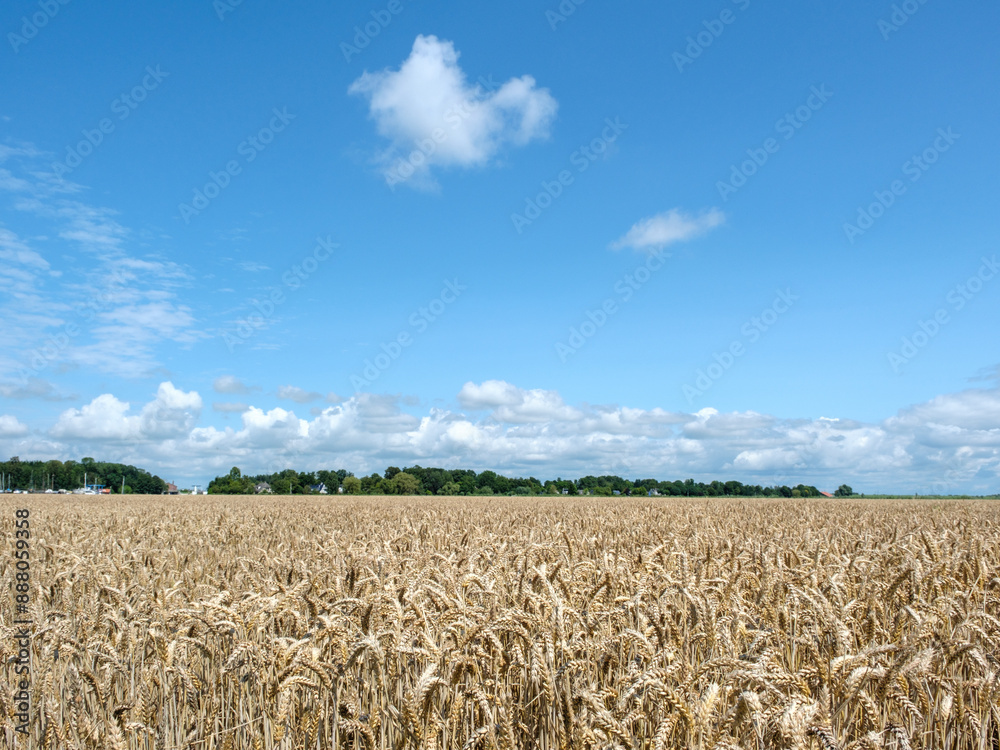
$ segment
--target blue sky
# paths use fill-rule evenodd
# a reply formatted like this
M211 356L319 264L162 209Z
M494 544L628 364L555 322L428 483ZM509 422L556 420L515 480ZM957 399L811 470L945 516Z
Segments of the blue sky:
M969 2L801 4L778 8L753 0L685 3L518 2L455 7L428 0L283 6L253 0L119 6L53 1L7 3L0 13L0 453L41 458L92 455L135 462L180 483L202 483L235 464L250 472L292 467L380 471L390 463L491 469L546 478L609 472L638 477L800 481L872 491L996 492L1000 486L1000 397L997 380L998 129L996 30L1000 9Z

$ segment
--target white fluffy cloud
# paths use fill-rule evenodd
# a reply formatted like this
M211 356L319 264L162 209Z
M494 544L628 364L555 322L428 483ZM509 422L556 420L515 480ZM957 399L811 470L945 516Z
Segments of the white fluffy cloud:
M369 111L379 134L388 140L388 147L377 157L389 184L405 181L417 186L434 184L430 172L433 167L469 167L486 165L507 145L520 146L546 136L559 106L547 89L540 89L530 75L511 79L499 86L469 83L458 63L459 55L452 42L422 35L416 38L410 55L398 69L364 74L350 86L349 93L365 96L369 102Z
M477 410L502 406L515 406L523 401L523 392L516 387L503 381L495 380L489 380L479 384L467 381L458 395L458 401L463 408Z
M138 415L130 415L130 403L121 401L111 394L102 394L79 409L68 409L61 414L51 432L52 437L73 441L134 441L159 440L189 435L194 428L201 414L202 400L197 392L183 392L168 381L159 386L155 399L146 404Z
M158 472L201 482L238 464L245 472L341 467L360 473L383 470L387 465L418 464L493 470L544 477L613 473L631 477L730 479L762 484L807 482L828 490L846 482L863 491L970 492L989 494L1000 491L1000 389L976 389L942 396L908 408L878 424L842 419L787 419L751 411L723 413L709 407L692 414L618 406L567 405L557 391L520 388L501 380L465 384L458 395L460 410L433 407L422 414L410 414L408 402L396 396L360 394L303 418L286 409L249 406L241 416L239 429L198 426L202 398L164 382L152 401L133 414L129 404L105 393L81 408L66 410L51 430L45 453L100 455L136 463ZM22 437L28 429L12 417L0 418L0 437Z
M625 235L611 245L613 249L631 248L642 251L655 251L677 242L681 242L699 236L724 223L726 215L715 207L695 217L676 208L642 220L634 225Z
M466 383L458 395L459 403L465 408L473 410L494 409L493 416L498 421L512 424L537 423L552 421L575 421L583 418L582 413L567 406L558 392L539 389L524 390L503 381L491 380L478 385L471 382Z
M168 381L159 386L156 397L153 401L145 405L141 413L140 424L141 433L144 437L161 439L185 436L194 428L201 413L203 402L198 392L185 392L178 389Z
M138 438L139 416L128 416L131 404L119 400L111 394L102 394L80 409L70 409L63 412L51 432L53 437L65 439L125 440Z
M308 436L309 426L307 420L300 419L293 413L280 408L276 408L266 412L256 407L251 407L243 415L244 428L240 437L243 447L280 449L285 448Z
M952 426L960 428L964 431L983 431L997 433L1000 429L1000 389L971 389L960 393L939 396L926 403L918 405L902 410L894 423L913 427L918 426Z
M0 438L20 437L28 433L28 427L20 422L16 417L9 415L0 415Z

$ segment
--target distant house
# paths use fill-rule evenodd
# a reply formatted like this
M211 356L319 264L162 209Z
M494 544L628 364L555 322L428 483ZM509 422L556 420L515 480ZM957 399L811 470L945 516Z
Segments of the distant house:
M613 490L613 494L616 495L621 495L621 491L617 490Z
M827 498L834 498L835 496L836 495L826 492L820 491L820 495Z
M173 483L167 483L167 488L164 494L173 495L178 495L179 493L177 485Z
M312 485L311 484L309 488L312 492L325 495L329 493L325 484L326 483L319 483L321 484Z
M563 488L561 491L561 494L566 495L570 494L569 493L569 491L567 488Z
M268 482L261 482L256 484L254 490L256 494L270 494L272 491L272 489Z
M650 489L648 492L648 496L652 497L655 496L660 496L661 494L658 489L653 488L655 489Z

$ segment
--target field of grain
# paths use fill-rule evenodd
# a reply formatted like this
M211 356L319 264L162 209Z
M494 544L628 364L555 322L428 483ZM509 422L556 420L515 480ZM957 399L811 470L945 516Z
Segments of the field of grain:
M14 612L10 595L0 605L0 744L14 748L142 748L207 750L245 748L1000 748L1000 504L982 502L642 500L462 498L33 498L0 499L5 547L0 567L4 591L13 590L14 508L31 508L32 714L28 738L16 733Z

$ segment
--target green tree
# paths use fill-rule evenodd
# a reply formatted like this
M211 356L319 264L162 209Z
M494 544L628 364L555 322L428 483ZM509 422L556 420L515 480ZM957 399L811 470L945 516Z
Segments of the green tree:
M382 485L382 477L376 473L370 475L361 479L361 488L363 493L368 495L383 494L387 494Z
M456 494L454 493L443 493L442 490L446 484L452 483L451 474L443 469L431 468L422 471L423 476L409 469L408 468L407 473L412 473L420 478L423 488L429 491L433 494Z
M843 484L833 493L837 497L851 497L854 493L853 489L849 485Z
M419 480L412 475L405 472L397 472L388 483L392 491L392 494L401 495L416 495L420 493L421 486Z
M437 494L439 495L458 496L461 492L461 486L456 482L447 482L438 490Z
M743 494L744 487L740 481L727 481L724 486L724 493L728 496L738 496Z
M345 494L354 495L359 495L361 492L361 480L353 476L348 476L343 479L342 484Z

